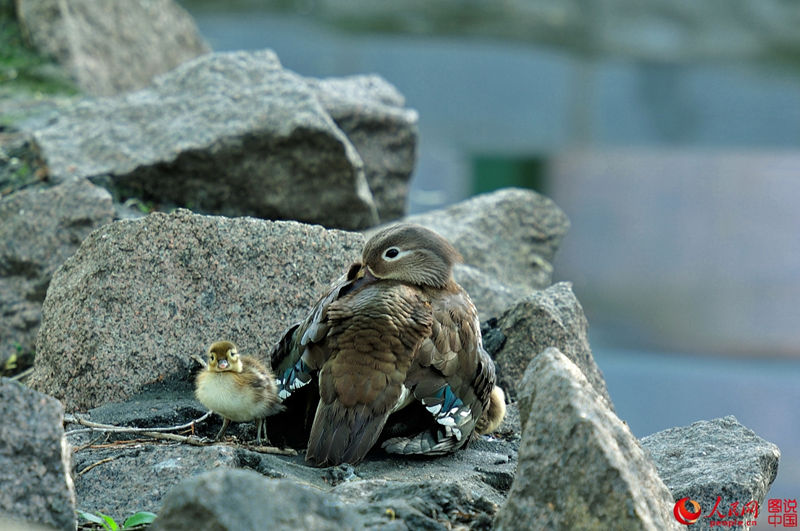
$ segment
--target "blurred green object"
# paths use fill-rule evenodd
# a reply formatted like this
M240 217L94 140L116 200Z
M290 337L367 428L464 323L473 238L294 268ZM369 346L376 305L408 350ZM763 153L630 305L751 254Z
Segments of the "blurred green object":
M3 1L0 5L0 98L11 96L40 96L46 94L74 95L78 91L61 67L57 65L48 58L41 56L26 45L17 22L13 5Z
M546 166L545 158L525 157L516 157L493 155L478 155L472 157L472 193L477 194L484 193L507 187L519 187L531 189L542 194L548 194L547 179L545 174Z

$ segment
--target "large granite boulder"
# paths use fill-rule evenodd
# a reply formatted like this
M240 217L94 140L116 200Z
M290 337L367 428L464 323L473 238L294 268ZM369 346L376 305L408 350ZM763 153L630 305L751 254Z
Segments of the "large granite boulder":
M3 318L0 322L0 368L14 354L18 369L31 365L41 316L41 309L52 274L61 263L74 253L85 237L96 228L112 221L114 214L111 197L106 190L83 180L61 184L52 188L23 190L0 199L0 314Z
M29 43L42 53L53 57L67 69L81 88L90 94L105 95L143 87L156 75L166 72L186 61L209 51L190 15L172 0L130 0L123 2L112 2L93 0L71 0L67 3L56 0L16 0L18 21Z
M237 343L242 352L264 358L283 330L302 316L332 280L338 277L361 252L363 236L292 222L273 222L248 218L230 218L203 216L180 210L171 215L156 213L138 220L114 222L93 233L53 277L43 309L43 319L37 345L37 358L29 385L63 400L68 411L92 407L107 401L123 400L150 383L187 381L196 364L189 354L202 353L211 341L227 338Z
M484 344L497 363L499 383L511 398L516 398L519 384L530 361L549 347L555 347L579 367L596 392L605 399L609 406L613 409L603 376L593 358L588 338L588 323L580 303L575 296L570 283L560 282L544 290L529 295L512 306L496 320L486 325L484 334L490 339Z
M673 498L659 477L654 464L626 424L617 417L575 364L555 348L550 348L534 359L526 369L521 392L526 397L519 402L523 433L519 453L519 464L508 500L499 513L495 523L497 529L518 529L522 521L526 527L536 529L640 529L659 530L680 528L672 516Z
M55 399L31 390L12 380L0 377L0 483L0 516L32 524L39 524L62 530L75 530L75 494L71 474L71 456L72 450L65 437L63 426L63 406ZM9 522L0 521L3 530Z
M184 64L157 79L148 88L115 97L85 100L60 111L48 123L30 126L53 180L57 182L77 177L89 178L113 190L120 201L133 197L163 209L176 204L199 212L238 216L247 215L272 219L291 219L338 228L361 229L378 223L377 199L386 220L405 212L405 196L416 153L416 112L404 108L402 97L386 82L374 77L359 77L340 80L309 80L283 68L272 51L209 54Z
M703 515L690 529L705 530L729 526L716 524L720 522L741 521L742 525L732 526L738 529L751 529L747 522L761 519L764 523L768 514L763 504L770 487L777 476L780 452L776 445L765 440L741 424L732 416L707 421L698 421L688 426L671 428L643 438L642 446L650 452L662 479L670 490L675 501L688 498L699 504ZM739 518L730 518L729 513L733 506Z

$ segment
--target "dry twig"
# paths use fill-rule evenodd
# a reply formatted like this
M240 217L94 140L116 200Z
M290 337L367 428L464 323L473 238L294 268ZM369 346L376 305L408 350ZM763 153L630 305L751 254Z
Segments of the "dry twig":
M166 432L190 429L193 433L195 425L207 419L213 413L209 411L201 417L190 422L178 426L157 428L142 428L118 426L93 422L82 418L76 415L64 415L65 422L81 424L87 428L67 431L66 436L84 432L97 431L116 433L135 433L155 439L173 441L198 446L207 446L213 444L212 441L192 435L184 436ZM257 452L291 456L298 454L294 449L283 449L270 446L257 446L248 448Z
M120 456L114 456L105 458L98 461L89 465L76 474L79 477L90 470L99 465L109 462L118 458Z
M66 432L66 436L89 431L99 431L119 433L146 433L177 431L193 427L197 423L199 423L207 419L213 412L209 411L201 417L190 422L178 426L153 428L142 428L118 426L93 422L82 418L76 415L72 415L68 414L64 416L65 422L79 424L87 427L89 429L79 429Z

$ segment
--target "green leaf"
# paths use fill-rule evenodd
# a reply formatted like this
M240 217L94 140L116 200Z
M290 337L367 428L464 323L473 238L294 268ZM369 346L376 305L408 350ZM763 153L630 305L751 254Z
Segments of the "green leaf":
M109 531L119 531L119 527L115 520L110 516L98 512L96 515L94 514L81 511L77 511L80 516L94 523L101 525Z
M119 531L119 527L115 520L110 516L98 512L98 514L104 519L106 523L104 524L106 528L110 531Z
M91 522L99 524L105 526L105 521L100 517L94 514L85 512L80 510L76 512L80 515L79 516Z
M122 530L124 531L137 526L145 524L149 524L153 522L157 516L155 513L143 511L141 511L132 515L126 519L123 525Z

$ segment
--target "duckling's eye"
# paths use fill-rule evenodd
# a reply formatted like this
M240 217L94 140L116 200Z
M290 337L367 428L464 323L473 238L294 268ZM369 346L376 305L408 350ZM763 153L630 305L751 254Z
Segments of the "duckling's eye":
M214 362L215 360L215 355L213 354L211 354L208 356L209 362Z
M395 247L391 247L385 251L384 254L384 258L390 260L397 258L400 253L399 249Z

